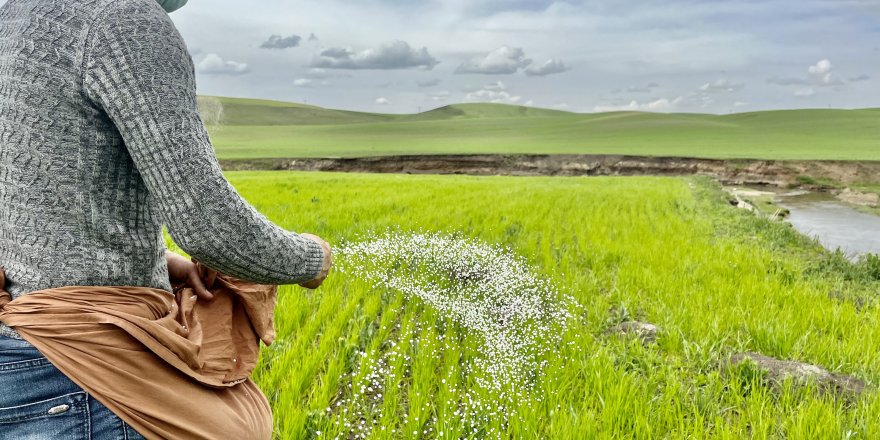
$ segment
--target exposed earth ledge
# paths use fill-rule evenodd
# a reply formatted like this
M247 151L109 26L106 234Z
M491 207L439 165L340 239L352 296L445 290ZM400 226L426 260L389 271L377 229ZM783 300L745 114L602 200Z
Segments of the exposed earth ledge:
M847 185L876 181L880 175L880 162L866 161L813 161L791 160L714 159L611 155L400 155L353 158L276 158L254 159L223 159L219 161L223 170L284 170L429 174L504 175L533 176L605 176L658 175L663 176L704 175L713 177L726 184L741 185L770 185L782 187L803 187L822 189L822 180Z

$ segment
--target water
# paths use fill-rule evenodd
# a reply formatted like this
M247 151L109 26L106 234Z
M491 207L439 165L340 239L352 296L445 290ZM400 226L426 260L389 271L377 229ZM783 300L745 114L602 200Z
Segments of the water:
M788 221L801 233L818 239L822 245L831 250L840 249L851 259L867 253L880 253L880 216L861 212L839 201L828 193L796 193L776 195L776 203L790 210L791 214Z

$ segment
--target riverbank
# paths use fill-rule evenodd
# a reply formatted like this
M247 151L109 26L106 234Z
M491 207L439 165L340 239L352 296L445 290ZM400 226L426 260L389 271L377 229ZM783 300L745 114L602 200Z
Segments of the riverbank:
M868 187L880 184L880 161L827 161L720 159L610 155L401 155L389 156L346 158L300 158L220 159L223 170L276 170L430 174L578 176L586 175L619 176L651 175L666 176L704 175L712 177L728 185L769 185L786 188L801 188L815 190L842 189L846 187Z

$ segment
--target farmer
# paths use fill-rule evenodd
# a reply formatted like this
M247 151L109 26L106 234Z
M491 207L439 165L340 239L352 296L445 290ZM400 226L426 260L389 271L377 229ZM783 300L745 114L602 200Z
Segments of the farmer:
M5 271L5 285L0 285L11 296L10 309L42 290L72 286L120 286L165 294L173 301L172 284L186 283L208 305L212 297L195 267L201 264L225 275L264 285L295 284L316 289L328 274L331 263L330 246L316 236L291 232L273 224L246 202L224 178L198 111L193 63L184 41L167 14L183 6L187 0L8 0L0 8L0 265ZM128 439L143 438L131 427L57 369L13 328L0 322L0 438ZM165 226L174 240L196 263L165 250L161 226ZM92 360L97 366L126 364L127 357ZM185 403L196 409L205 402L192 401ZM63 296L45 299L63 303ZM14 322L28 323L26 314ZM191 424L212 422L193 418Z

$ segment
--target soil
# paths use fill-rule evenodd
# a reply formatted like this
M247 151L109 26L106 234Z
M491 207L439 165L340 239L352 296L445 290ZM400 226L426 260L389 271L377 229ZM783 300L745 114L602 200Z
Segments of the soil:
M880 175L880 162L860 161L808 161L736 160L610 155L406 155L354 158L280 158L229 160L220 160L223 170L285 170L424 174L510 175L525 176L627 176L650 175L666 176L703 175L713 177L727 185L769 185L786 188L830 189L829 181L840 186L876 181Z
M860 192L846 187L843 191L836 193L836 197L840 200L844 202L859 206L864 206L874 208L880 207L880 195L873 193Z

